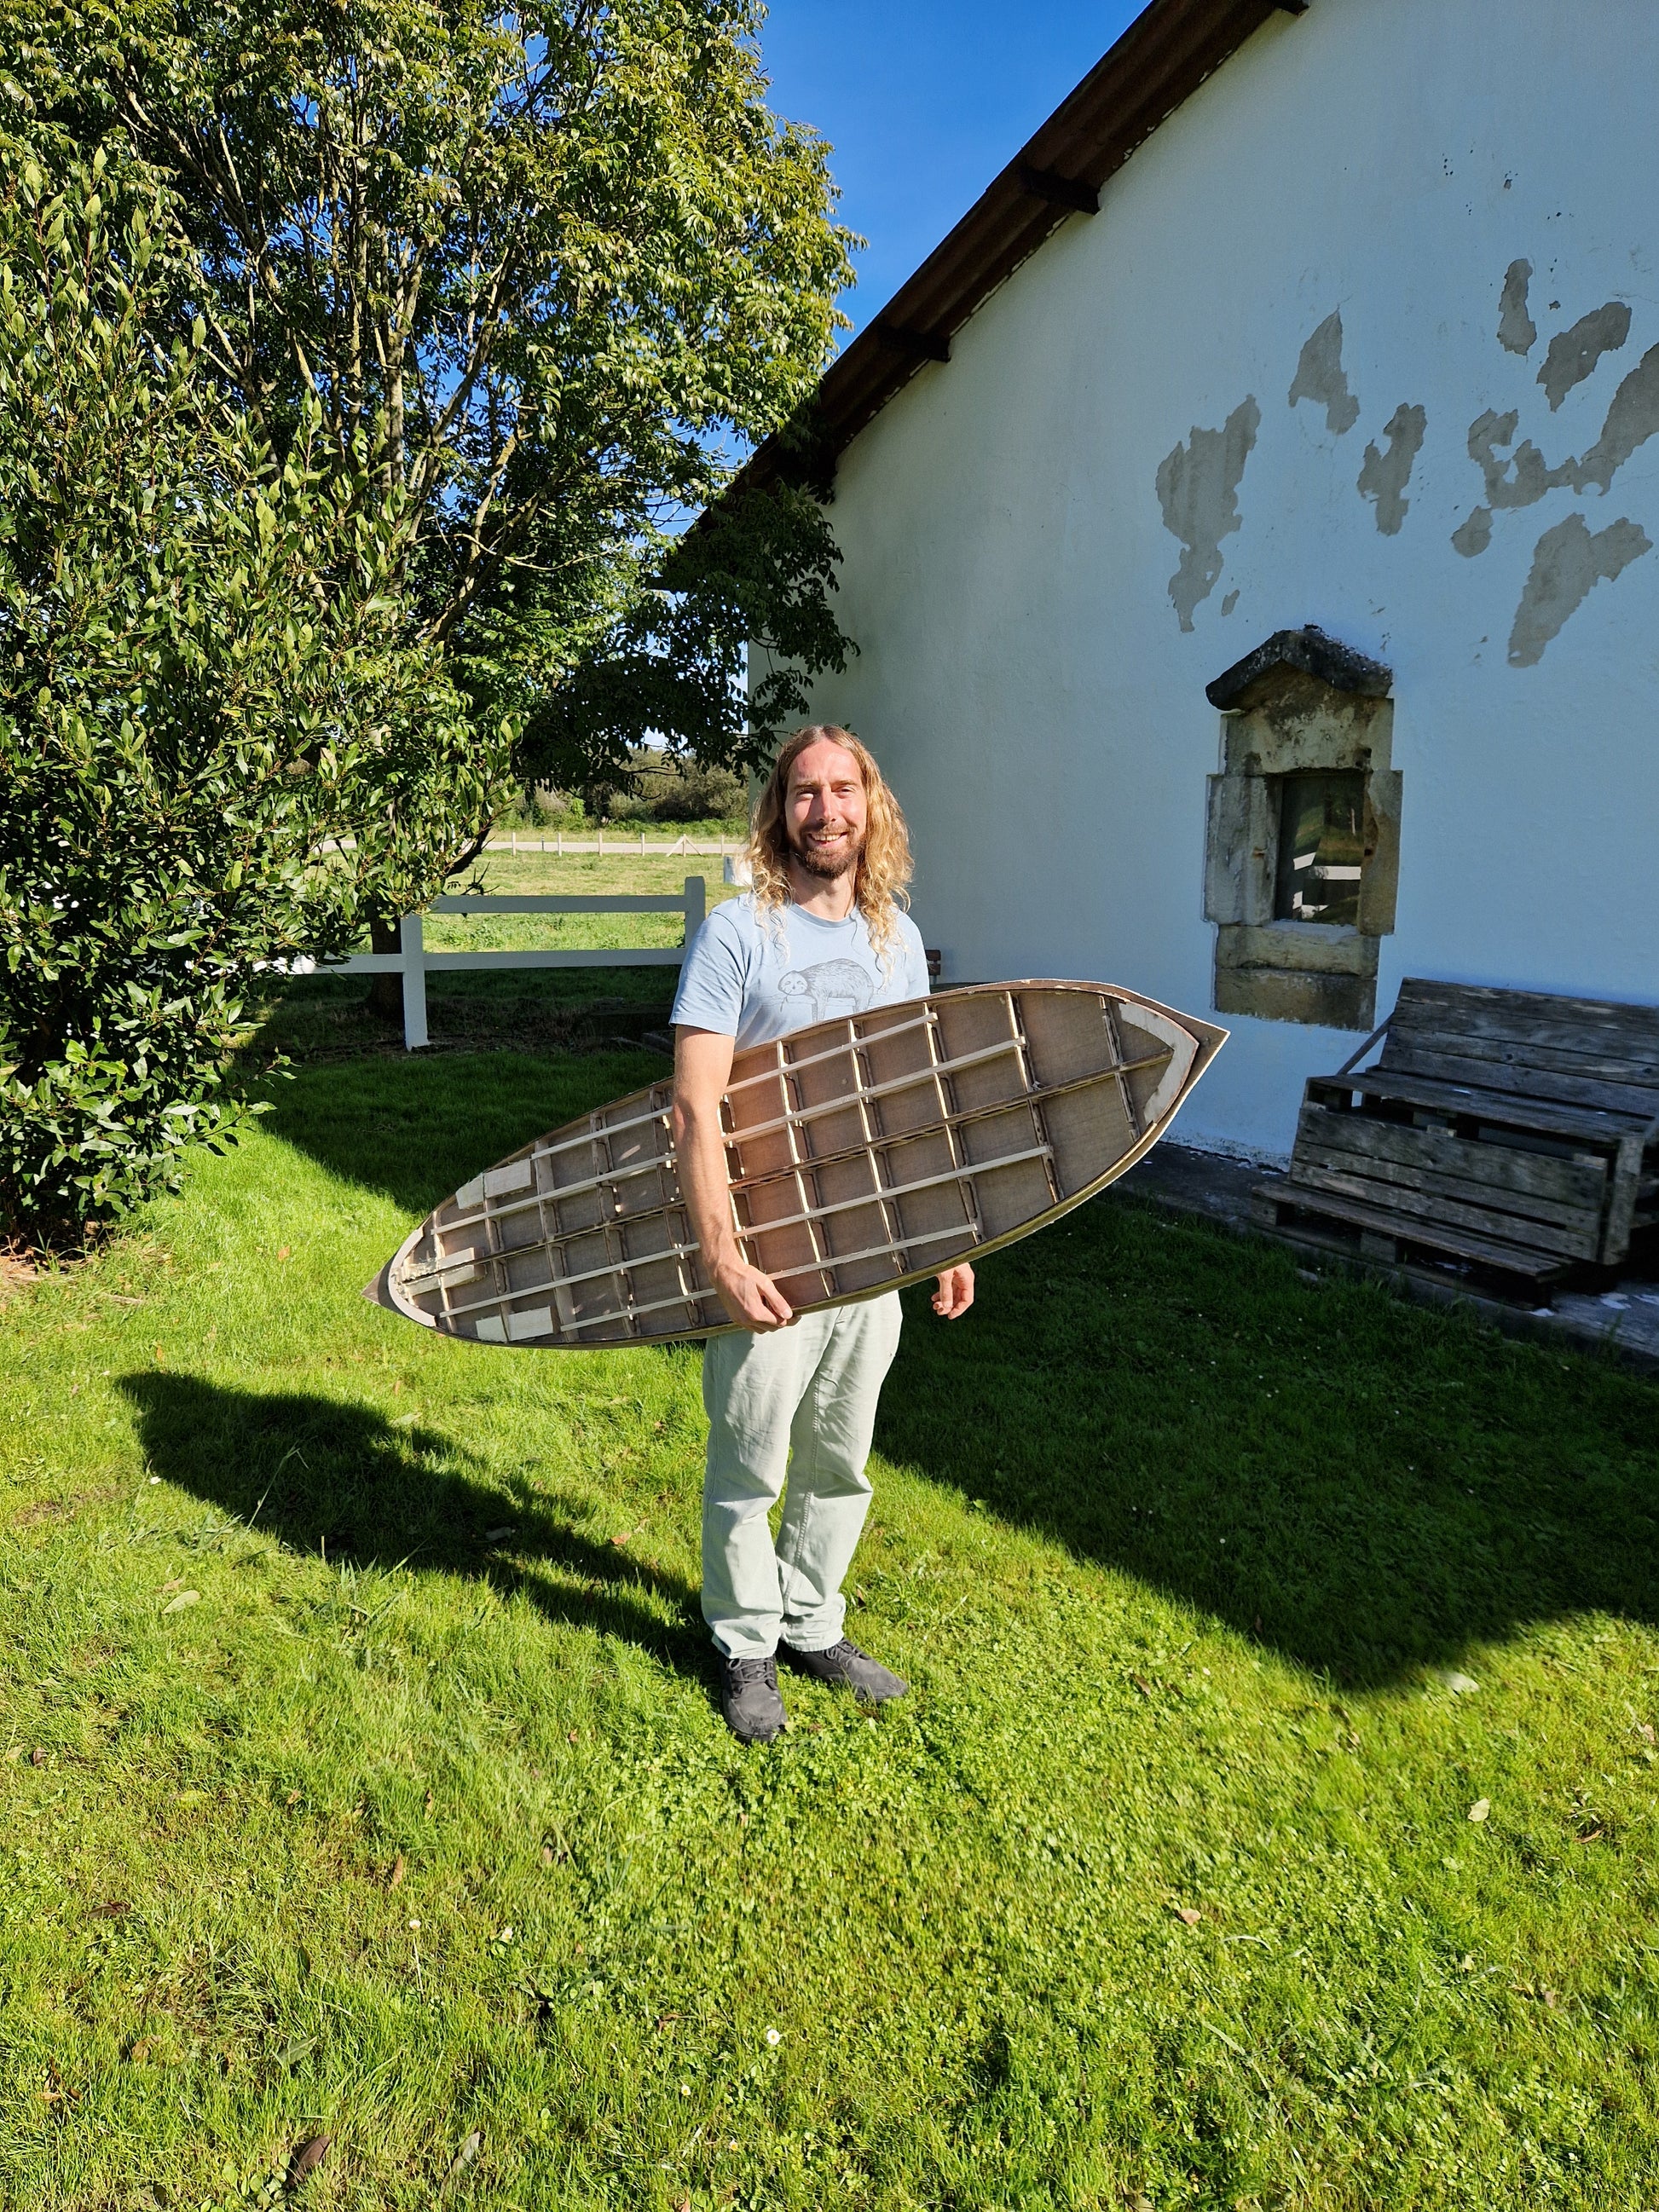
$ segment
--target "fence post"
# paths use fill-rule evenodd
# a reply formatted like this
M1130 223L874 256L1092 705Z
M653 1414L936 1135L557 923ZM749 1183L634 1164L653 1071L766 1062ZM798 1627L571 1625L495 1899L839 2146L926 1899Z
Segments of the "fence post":
M403 1006L406 1051L426 1048L428 1040L422 915L417 913L403 916L400 929L400 946L403 962Z
M688 950L697 930L702 927L706 913L706 882L701 875L685 878L684 885L684 945Z

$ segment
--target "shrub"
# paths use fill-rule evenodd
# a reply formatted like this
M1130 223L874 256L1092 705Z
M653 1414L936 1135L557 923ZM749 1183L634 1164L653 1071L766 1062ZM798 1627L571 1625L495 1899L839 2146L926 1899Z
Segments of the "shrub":
M539 785L524 807L522 817L533 823L544 819L574 823L592 819L618 823L683 823L745 820L749 811L746 778L731 769L652 748L636 747L627 757L616 781L595 781L581 795L554 791Z
M689 761L671 761L644 777L645 789L655 819L666 822L684 822L744 817L749 811L745 779L728 769Z
M246 983L260 966L349 947L369 914L423 904L486 817L504 752L474 734L437 653L412 636L398 586L405 547L397 502L366 480L360 452L325 451L319 409L307 404L280 465L204 374L204 327L167 347L186 270L172 250L173 209L159 187L99 155L50 182L24 150L12 148L0 208L0 1214L13 1231L58 1236L173 1184L192 1143L228 1139L242 1109L222 1089Z

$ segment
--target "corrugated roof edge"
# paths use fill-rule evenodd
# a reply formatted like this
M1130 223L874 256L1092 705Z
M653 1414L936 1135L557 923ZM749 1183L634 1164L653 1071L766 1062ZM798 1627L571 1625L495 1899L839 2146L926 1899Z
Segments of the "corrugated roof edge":
M1154 0L1042 126L872 321L859 332L827 369L799 423L763 441L731 489L759 488L783 476L828 488L837 454L927 362L949 362L951 338L988 295L1073 213L1095 211L1102 186L1147 137L1272 15L1304 14L1310 0Z

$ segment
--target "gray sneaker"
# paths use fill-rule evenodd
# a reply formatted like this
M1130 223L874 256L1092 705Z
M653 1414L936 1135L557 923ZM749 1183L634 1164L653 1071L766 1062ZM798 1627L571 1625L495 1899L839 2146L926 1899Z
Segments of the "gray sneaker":
M744 1743L767 1743L775 1739L787 1725L787 1714L777 1686L776 1664L774 1656L732 1658L721 1655L721 1711L732 1733Z
M907 1681L875 1662L845 1638L822 1651L804 1651L785 1644L780 1650L793 1667L835 1686L851 1689L860 1700L877 1704L906 1695L909 1686Z

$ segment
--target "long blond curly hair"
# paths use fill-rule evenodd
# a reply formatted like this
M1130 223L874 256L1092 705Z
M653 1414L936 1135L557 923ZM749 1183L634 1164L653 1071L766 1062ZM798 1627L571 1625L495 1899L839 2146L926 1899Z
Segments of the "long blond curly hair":
M907 888L913 871L908 830L899 805L872 754L855 735L838 725L809 725L796 731L781 746L756 806L745 854L752 869L754 906L763 919L786 908L793 898L787 868L790 855L786 808L789 776L795 761L811 744L826 740L848 751L859 764L866 801L866 837L857 866L854 900L883 969L890 971L895 954L895 927L899 909L908 906Z

